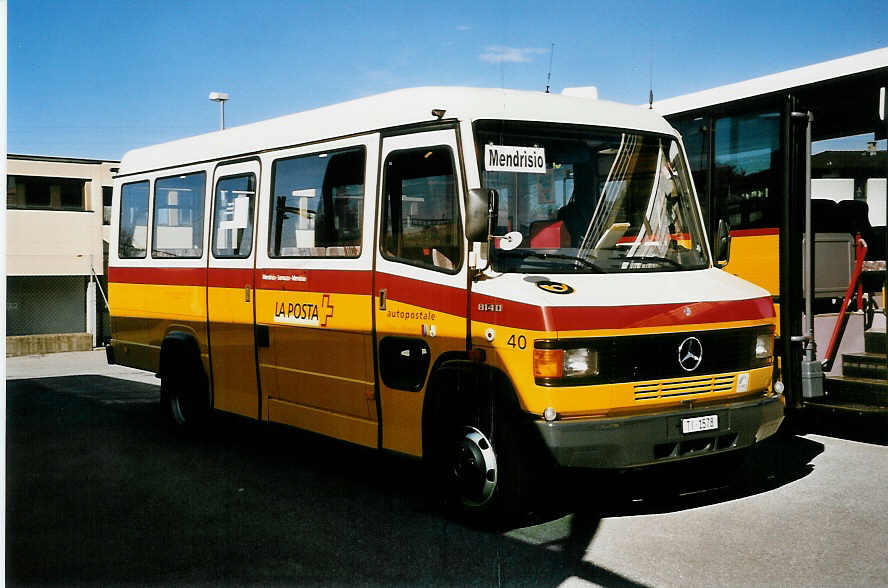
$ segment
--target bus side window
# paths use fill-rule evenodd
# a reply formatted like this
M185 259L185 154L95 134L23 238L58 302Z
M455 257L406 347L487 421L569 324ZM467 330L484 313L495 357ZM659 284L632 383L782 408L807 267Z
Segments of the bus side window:
M361 250L365 165L366 155L363 147L333 152L325 152L274 161L269 244L269 257L359 257Z
M381 245L383 255L388 258L451 273L458 271L462 257L462 238L453 159L449 147L438 147L393 151L385 162L385 200L383 206Z
M152 252L152 257L198 258L202 256L203 248L203 234L204 202L206 176L204 172L200 172L159 179L155 181Z
M147 228L149 181L142 181L123 185L121 189L121 195L118 254L120 258L145 258L147 251Z
M217 183L214 201L213 254L216 258L246 258L251 254L255 190L255 174L244 174L220 179Z

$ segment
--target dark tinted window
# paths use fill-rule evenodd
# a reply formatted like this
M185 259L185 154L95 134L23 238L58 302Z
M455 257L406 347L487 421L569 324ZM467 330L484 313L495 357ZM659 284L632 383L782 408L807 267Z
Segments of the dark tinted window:
M383 211L381 247L384 256L416 265L454 272L459 268L462 256L462 237L452 154L449 148L440 146L420 149L396 151L390 154L385 163L385 193Z
M142 258L146 256L147 244L147 224L149 185L148 181L122 185L121 191L120 220L118 243L118 253L120 258Z
M252 250L253 224L256 190L255 174L243 174L222 178L217 182L215 194L213 234L213 255L218 258L243 258L249 256Z
M158 179L155 183L155 197L154 204L152 257L175 257L196 258L202 256L203 211L205 192L205 173L201 172Z
M362 147L343 151L319 153L275 161L273 168L271 223L269 253L270 257L359 257L361 248L366 150Z
M715 160L713 170L713 194L717 202L719 217L727 220L732 229L779 227L780 167L780 115L776 112L722 118L715 121Z

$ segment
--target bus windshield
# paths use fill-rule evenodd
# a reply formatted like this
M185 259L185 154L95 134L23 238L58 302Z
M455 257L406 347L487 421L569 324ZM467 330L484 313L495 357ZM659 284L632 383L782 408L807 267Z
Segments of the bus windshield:
M498 214L495 224L491 261L496 272L606 273L691 270L710 266L697 206L683 154L676 139L668 136L588 127L505 121L478 121L475 129L484 186L498 192ZM511 232L510 239L501 238Z

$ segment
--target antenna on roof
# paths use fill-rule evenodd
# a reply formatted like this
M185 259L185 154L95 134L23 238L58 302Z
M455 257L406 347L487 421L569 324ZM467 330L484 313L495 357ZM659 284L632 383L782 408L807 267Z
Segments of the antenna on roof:
M550 58L549 67L547 73L545 93L550 93L550 83L553 57L555 45L553 41L550 48Z
M651 56L649 63L649 109L652 109L653 99L653 59Z

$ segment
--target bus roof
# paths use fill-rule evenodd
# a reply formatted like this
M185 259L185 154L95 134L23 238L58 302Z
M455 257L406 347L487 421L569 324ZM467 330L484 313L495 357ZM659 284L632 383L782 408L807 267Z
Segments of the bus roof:
M807 87L823 82L884 70L888 71L888 47L867 52L739 82L654 102L653 106L656 111L665 116L687 112L789 90Z
M127 175L193 163L232 158L316 141L413 124L434 122L433 109L445 110L444 118L465 121L488 119L522 120L603 126L673 134L674 130L658 113L641 109L636 106L578 97L527 91L457 87L421 87L393 91L320 108L129 151L121 160L120 175Z

